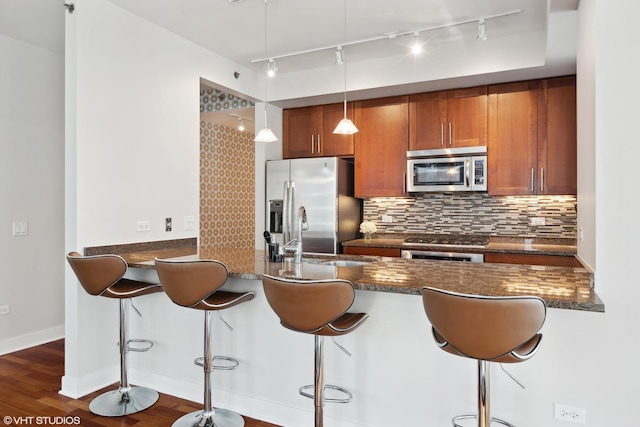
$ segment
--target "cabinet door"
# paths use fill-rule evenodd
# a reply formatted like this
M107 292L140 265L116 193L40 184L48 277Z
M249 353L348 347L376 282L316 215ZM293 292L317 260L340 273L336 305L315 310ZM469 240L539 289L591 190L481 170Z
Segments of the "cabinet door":
M493 195L528 195L536 193L537 144L537 81L490 86L488 100L488 194Z
M320 128L318 122L318 115L317 111L318 107L307 107L284 110L283 115L283 158L289 158L310 157L319 155L317 151L317 139L320 132Z
M444 148L445 141L446 101L446 92L433 92L410 96L409 112L410 116L409 121L410 125L409 150L416 150L439 149Z
M337 135L332 132L344 116L344 103L339 104L331 104L320 107L321 120L322 124L320 144L320 154L323 156L353 156L354 152L354 135ZM353 103L347 103L347 117L354 120L354 110Z
M539 107L538 152L539 194L558 195L566 195L577 194L577 162L576 87L575 76L570 76L539 81Z
M446 111L447 121L445 125L446 140L449 148L477 146L485 146L487 143L487 87L484 86L447 91Z
M382 196L405 196L406 180L406 153L408 146L408 96L390 98L362 101L356 103L355 119L360 131L355 136L355 195L360 198Z

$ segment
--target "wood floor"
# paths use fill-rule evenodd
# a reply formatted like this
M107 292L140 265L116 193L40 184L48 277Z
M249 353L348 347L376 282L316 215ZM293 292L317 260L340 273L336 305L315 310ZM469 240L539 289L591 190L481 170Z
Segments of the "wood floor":
M76 400L58 394L64 370L64 339L54 342L9 354L0 357L0 415L3 419L2 425L79 425L83 427L106 426L169 426L182 415L203 408L199 404L167 395L161 394L158 402L151 408L136 414L122 417L100 417L89 412L88 406L92 398L113 386ZM275 425L245 417L246 427L275 427ZM53 417L75 417L67 420Z

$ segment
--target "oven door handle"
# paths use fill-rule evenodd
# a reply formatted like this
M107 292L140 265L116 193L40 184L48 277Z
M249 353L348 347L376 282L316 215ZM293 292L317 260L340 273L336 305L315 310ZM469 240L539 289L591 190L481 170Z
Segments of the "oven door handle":
M470 159L466 159L465 162L465 183L466 187L470 187L470 183L471 161Z

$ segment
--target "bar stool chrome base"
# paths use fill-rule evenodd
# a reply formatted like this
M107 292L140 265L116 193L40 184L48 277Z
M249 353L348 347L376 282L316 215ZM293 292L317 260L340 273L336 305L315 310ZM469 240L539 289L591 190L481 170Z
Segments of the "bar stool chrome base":
M173 423L171 427L244 427L245 423L243 418L238 413L224 409L214 409L210 415L206 416L202 410L193 412L185 415L180 418Z
M476 419L479 417L476 415L460 415L462 416L457 416L452 418L452 423L453 427L466 427L457 423L459 420L468 419ZM508 427L515 427L514 425L503 420L496 418L492 417L491 420L492 423L498 423Z
M134 414L150 407L156 403L159 397L158 392L149 388L143 387L129 387L128 392L121 389L109 391L102 394L92 400L89 405L90 411L96 415L112 417Z

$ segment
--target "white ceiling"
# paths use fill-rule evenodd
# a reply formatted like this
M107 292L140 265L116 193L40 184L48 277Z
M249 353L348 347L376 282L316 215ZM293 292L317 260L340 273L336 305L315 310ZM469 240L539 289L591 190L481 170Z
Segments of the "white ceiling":
M263 72L265 63L251 63L257 59L280 56L295 52L340 45L344 42L345 0L270 0L267 4L267 52L265 56L265 1L259 0L106 0L114 4L212 51L242 66ZM518 70L518 78L535 78L575 69L576 10L580 0L347 0L346 4L347 42L379 37L392 32L412 32L519 10L518 14L485 20L489 38L530 37L546 37L546 64L533 70ZM59 52L64 51L64 0L0 0L0 33ZM412 36L404 36L392 40L386 39L347 47L347 63L395 56L407 51ZM465 45L472 49L476 42L477 24L473 23L436 30L420 32L420 38L427 48ZM277 61L278 73L288 73L326 66L334 57L333 49L322 52L295 56ZM486 76L477 83L490 83L492 78L498 81L505 76ZM437 58L430 58L431 63L437 63ZM83 13L79 6L74 13Z

